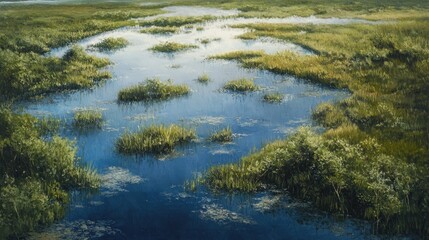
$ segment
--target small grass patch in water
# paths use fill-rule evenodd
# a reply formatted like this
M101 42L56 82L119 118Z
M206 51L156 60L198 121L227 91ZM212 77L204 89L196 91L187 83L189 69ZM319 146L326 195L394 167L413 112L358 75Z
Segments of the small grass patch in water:
M198 46L191 44L184 44L173 42L165 42L156 45L149 49L155 52L159 52L170 53L176 52L183 51L195 48L198 48Z
M204 73L205 74L200 75L197 79L198 82L207 84L211 79L210 78L208 74Z
M174 85L169 79L167 82L163 82L156 78L154 79L147 79L145 83L141 83L137 85L126 88L122 90L118 93L118 100L123 102L142 101L166 100L175 97L177 97L189 94L190 90L187 85Z
M212 134L209 138L210 141L215 142L219 142L223 143L230 142L233 140L233 133L230 127L227 127Z
M237 92L249 92L256 91L260 88L256 85L255 85L253 80L252 79L242 78L241 79L233 80L232 80L228 82L224 85L223 89L230 91Z
M99 50L100 51L112 51L120 49L126 47L129 43L129 41L124 38L120 37L117 38L109 37L98 43L90 46L91 47Z
M199 31L203 31L204 29L204 27L200 26L195 28L197 29L195 30Z
M233 60L242 60L255 58L264 56L265 55L264 51L234 51L232 52L228 52L228 53L211 56L210 55L209 59L214 59Z
M177 17L159 18L147 21L140 22L140 26L150 26L167 27L165 26L172 27L181 27L187 25L205 22L208 21L215 19L215 17L211 16L202 16L198 17Z
M283 101L284 97L281 93L268 93L263 96L263 101L270 103L279 103Z
M141 33L156 34L173 34L178 32L181 30L177 27L149 27L151 28L147 28L140 31Z
M144 154L148 153L157 154L164 154L171 153L177 145L185 144L196 138L196 130L184 128L174 124L168 126L162 125L153 125L145 128L141 128L135 133L126 132L116 141L116 148L118 152L125 154Z
M74 127L82 129L95 128L101 128L103 123L103 115L101 111L97 109L82 109L75 111L74 115L73 124Z

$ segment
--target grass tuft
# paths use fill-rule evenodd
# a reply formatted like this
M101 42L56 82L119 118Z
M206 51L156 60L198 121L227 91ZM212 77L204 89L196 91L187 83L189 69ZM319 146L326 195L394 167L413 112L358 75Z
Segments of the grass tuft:
M264 95L263 98L264 101L270 103L278 103L282 102L284 98L283 94L279 93L268 93Z
M129 41L124 38L121 37L117 38L109 37L98 43L90 46L91 47L98 49L100 51L111 51L120 49L126 47L129 43Z
M165 42L156 45L149 49L155 52L171 53L176 52L183 51L195 48L198 48L198 46L191 44L184 44L173 42Z
M208 74L205 73L205 74L200 75L197 79L198 82L203 83L207 83L211 80Z
M74 115L73 122L74 127L83 129L84 128L101 128L103 123L103 115L101 111L100 110L88 109L83 109L75 111Z
M229 142L233 141L233 135L232 131L230 127L226 127L228 128L225 128L212 134L209 138L210 141L215 142L220 142L222 143Z
M252 79L242 78L241 79L233 80L230 81L225 84L223 88L226 90L236 92L247 92L256 91L260 88L256 85L255 85Z
M161 125L153 125L146 128L142 128L134 133L125 132L116 142L116 148L120 153L127 154L144 154L148 153L157 154L164 154L171 153L177 145L185 144L196 138L196 131L193 129L187 129L174 124L169 126Z
M135 86L130 87L122 90L118 93L118 100L123 102L142 101L148 101L167 100L172 98L181 96L189 94L190 90L187 85L174 85L171 81L163 82L156 78L154 79L147 79L145 83L141 83Z
M180 31L180 28L176 27L149 27L151 28L146 28L141 30L140 32L142 33L155 34L172 34L176 33Z

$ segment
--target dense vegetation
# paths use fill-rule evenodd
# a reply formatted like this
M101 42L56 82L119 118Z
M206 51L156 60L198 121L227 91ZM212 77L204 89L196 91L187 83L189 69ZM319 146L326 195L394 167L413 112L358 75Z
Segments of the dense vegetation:
M253 24L245 26L256 30L247 34L253 37L269 36L294 42L314 51L316 55L304 56L287 51L272 55L259 52L233 52L215 58L236 59L246 67L255 67L283 74L291 74L303 79L336 87L350 89L352 96L339 102L321 104L313 113L314 120L327 129L325 133L317 134L308 129L303 129L287 139L270 144L260 151L244 158L237 164L214 167L208 171L206 183L214 189L253 191L269 186L288 189L294 196L311 201L321 209L353 215L374 221L374 230L392 233L414 233L424 236L429 234L429 178L428 163L429 155L429 93L429 50L429 28L424 19L407 19L393 24L371 25L358 24L341 26L272 24Z
M190 90L187 85L174 85L171 81L163 82L158 79L148 79L143 83L129 87L122 90L118 93L118 100L123 102L142 101L148 101L167 100L172 98L181 96L189 94Z
M87 188L93 189L99 186L99 178L94 171L82 165L80 161L76 156L76 149L73 143L55 135L42 135L47 132L41 126L40 121L29 115L21 115L13 113L10 109L2 106L0 110L0 197L0 236L18 238L24 233L34 229L39 225L51 223L63 215L65 205L69 199L69 190Z
M133 133L126 132L116 141L116 149L120 152L126 154L143 154L147 153L158 154L162 154L171 153L177 145L185 144L196 138L196 132L192 129L187 129L174 124L169 126L161 125L154 125L144 128L139 129L137 132Z

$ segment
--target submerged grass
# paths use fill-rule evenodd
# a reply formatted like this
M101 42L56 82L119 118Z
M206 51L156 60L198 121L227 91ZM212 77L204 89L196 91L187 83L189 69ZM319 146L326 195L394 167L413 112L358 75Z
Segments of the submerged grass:
M118 100L122 102L143 101L152 101L167 100L172 98L181 96L189 94L190 90L187 85L174 85L171 81L163 82L158 79L147 79L146 82L121 90L118 94Z
M195 48L198 48L198 46L191 44L184 44L173 42L165 42L156 45L149 49L156 52L171 53L176 52L183 51Z
M116 148L120 153L129 154L144 154L148 153L155 154L162 154L171 153L177 145L185 144L196 138L196 132L192 129L187 129L174 124L169 126L161 125L154 125L144 128L139 129L137 132L133 133L126 132L116 141Z
M284 97L284 95L280 93L268 93L264 95L263 98L264 101L270 103L279 103L283 101Z
M96 44L95 44L90 47L98 49L100 51L111 51L120 49L126 47L129 43L129 41L124 38L120 37L116 38L112 37L109 37Z
M73 121L73 126L77 128L83 129L94 128L101 128L103 123L103 115L101 111L96 109L83 109L75 111Z
M260 88L256 85L255 86L253 79L241 78L242 79L232 80L226 83L223 87L226 90L234 92L247 92L256 91Z
M227 127L212 134L209 138L210 141L215 142L220 142L222 143L229 142L233 141L233 135L232 131L230 127Z

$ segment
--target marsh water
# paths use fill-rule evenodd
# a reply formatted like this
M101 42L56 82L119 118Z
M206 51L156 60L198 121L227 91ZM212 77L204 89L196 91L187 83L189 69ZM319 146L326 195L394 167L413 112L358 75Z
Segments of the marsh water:
M184 182L204 173L210 166L237 162L242 157L276 139L282 139L299 126L311 124L310 113L319 103L341 99L348 96L347 92L326 88L286 75L278 75L259 70L245 69L235 62L220 60L207 60L208 56L238 50L261 50L271 53L287 50L300 54L314 54L298 45L266 38L255 40L243 40L235 38L248 30L232 28L227 25L254 21L329 24L347 24L362 20L350 19L336 19L300 18L296 17L285 19L244 19L228 18L195 25L191 28L182 28L180 33L169 35L153 35L140 33L141 27L134 27L119 29L82 40L79 45L86 47L109 37L125 37L130 43L128 47L117 51L104 53L91 51L95 55L109 58L114 64L108 69L114 75L112 79L90 90L57 95L35 102L22 103L25 111L37 116L51 115L62 119L66 122L61 134L76 141L79 157L93 166L102 175L103 183L99 192L92 194L75 193L64 219L36 234L32 238L56 237L62 239L270 239L350 239L367 237L367 226L352 220L337 220L328 215L314 210L308 204L294 200L281 191L271 191L255 194L241 194L213 193L203 187L199 187L196 192L185 191ZM199 139L189 145L179 147L174 154L166 156L125 156L116 152L114 146L116 139L125 131L132 131L155 123L176 124L196 128ZM116 101L118 91L153 77L189 85L193 92L188 96L157 103L120 104ZM102 129L84 132L75 131L71 126L74 111L80 108L101 108L106 121ZM249 94L235 94L219 90L227 81L244 77L253 78L262 90ZM147 49L154 45L166 41L197 44L199 48L172 54L155 53ZM229 144L210 143L206 140L211 133L228 126L234 131L234 141ZM227 11L198 8L176 8L167 9L170 15L193 12L203 15L214 13L230 15ZM263 93L279 92L285 95L284 101L277 104L264 103L262 99ZM201 74L208 74L212 80L207 84L202 84L195 80ZM60 56L69 48L54 49L50 54ZM202 44L201 39L214 40L207 44Z

